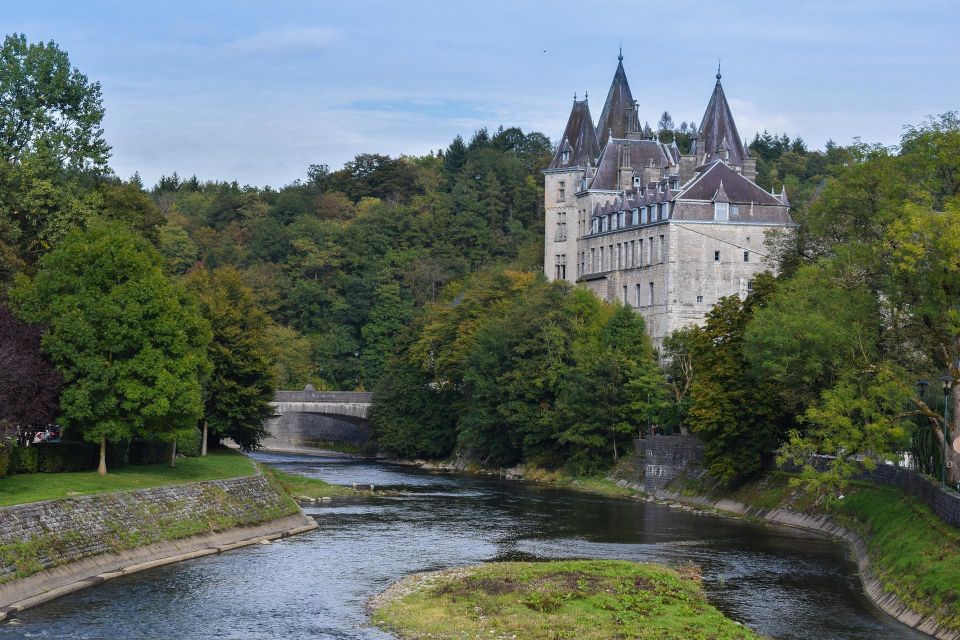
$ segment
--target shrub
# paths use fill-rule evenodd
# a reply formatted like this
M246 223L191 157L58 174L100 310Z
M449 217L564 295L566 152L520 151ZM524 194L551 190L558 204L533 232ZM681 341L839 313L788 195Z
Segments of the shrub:
M11 474L29 474L36 473L38 469L38 452L37 447L33 446L28 447L17 446L10 448L10 460Z
M7 444L0 444L0 478L8 476L12 474L11 463L11 446Z
M183 433L177 437L177 452L187 457L198 457L201 452L201 446L202 434L199 429L193 429L188 432Z
M170 444L168 442L153 440L134 439L130 441L128 459L129 464L134 465L138 465L159 464L168 461Z
M37 471L43 473L55 473L90 470L97 467L99 452L97 446L84 443L62 442L60 443L43 443L34 445L30 448L35 449L37 457Z

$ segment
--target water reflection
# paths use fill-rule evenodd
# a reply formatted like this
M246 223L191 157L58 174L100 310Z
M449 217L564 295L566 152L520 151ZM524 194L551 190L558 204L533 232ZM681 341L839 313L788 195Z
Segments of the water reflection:
M822 538L784 528L691 513L633 501L608 499L495 479L433 475L403 468L350 459L259 454L258 459L290 471L348 485L357 482L397 490L399 495L306 509L320 524L315 531L270 545L261 545L121 578L22 613L19 625L0 625L0 636L40 638L194 638L283 639L304 638L374 640L392 637L366 626L365 600L407 573L492 560L577 557L616 558L667 563L695 562L702 567L710 599L728 614L770 637L788 639L827 638L862 639L924 638L876 611L863 597L857 577L841 546Z

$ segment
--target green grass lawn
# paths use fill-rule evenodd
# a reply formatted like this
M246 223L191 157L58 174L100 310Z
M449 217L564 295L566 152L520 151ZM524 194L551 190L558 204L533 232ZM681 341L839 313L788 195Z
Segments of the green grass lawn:
M302 496L314 498L345 496L356 496L362 494L348 487L331 484L321 480L288 473L279 470L268 465L261 465L264 473L276 480L287 493L295 498Z
M175 468L167 464L128 466L109 471L103 478L94 471L59 473L44 473L16 475L0 479L0 506L4 506L90 494L124 490L129 490L251 475L256 471L251 459L235 451L218 449L203 457L180 458Z
M951 629L960 630L960 530L943 522L925 505L898 489L859 484L833 510L832 516L840 523L861 533L868 541L868 551L876 574L887 590L893 592L913 610L934 617Z
M581 640L640 639L673 640L724 640L761 638L757 634L725 617L705 600L696 567L683 567L679 572L663 566L619 561L558 561L548 562L497 563L411 577L395 585L373 601L373 623L404 638L464 639L469 638L543 640L574 638Z

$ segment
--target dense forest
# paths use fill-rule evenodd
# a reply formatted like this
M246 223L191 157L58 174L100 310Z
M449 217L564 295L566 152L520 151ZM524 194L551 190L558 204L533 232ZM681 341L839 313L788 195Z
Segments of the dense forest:
M9 36L3 43L0 88L7 99L0 114L0 364L0 422L58 420L93 443L135 437L170 438L199 428L254 449L265 435L260 424L274 388L368 389L378 392L373 421L378 447L399 456L445 457L458 454L495 466L522 462L589 473L607 468L638 433L692 431L705 440L712 473L731 484L754 475L771 452L802 462L814 451L838 454L830 474L808 474L809 482L837 488L850 476L853 461L889 459L909 450L926 473L939 474L945 426L939 392L916 387L917 379L960 378L960 260L960 121L950 113L906 129L898 148L858 143L811 151L800 138L763 132L749 144L763 188L787 186L797 233L767 238L780 272L758 278L749 297L719 301L704 326L679 331L654 354L639 315L565 283L547 283L542 274L543 170L553 151L546 135L513 128L483 129L423 157L360 154L337 170L320 163L305 168L305 178L276 189L168 175L149 188L136 175L122 180L110 170L99 85L83 76L55 44L29 44L24 36ZM692 127L662 114L658 135L686 146ZM27 408L20 399L27 392L38 400Z

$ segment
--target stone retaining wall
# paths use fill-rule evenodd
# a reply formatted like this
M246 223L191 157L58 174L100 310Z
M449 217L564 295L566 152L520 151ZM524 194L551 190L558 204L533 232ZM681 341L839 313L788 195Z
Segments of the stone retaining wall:
M909 608L893 594L886 591L872 570L867 552L866 542L857 534L837 524L827 516L806 515L782 509L764 510L752 507L736 501L724 499L714 500L697 496L689 496L663 491L656 494L658 498L715 509L744 516L762 519L772 523L813 531L849 542L858 566L865 593L879 608L905 625L942 640L960 640L960 633L942 626L934 619L925 617Z
M688 471L693 467L701 467L703 458L703 443L697 438L690 436L653 436L634 440L638 456L644 461L643 483L645 492L654 493L663 489L678 476Z
M0 508L0 585L40 572L86 558L115 553L165 541L215 533L241 527L251 527L301 513L296 504L264 476L258 473L252 476L141 490L100 494Z

